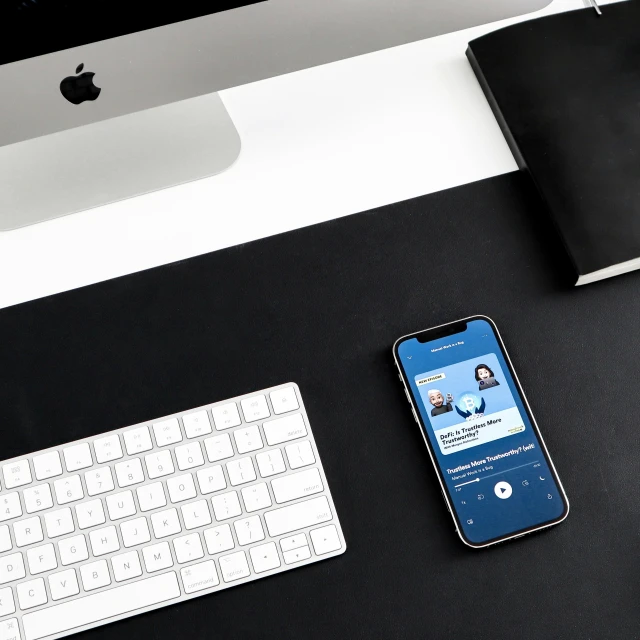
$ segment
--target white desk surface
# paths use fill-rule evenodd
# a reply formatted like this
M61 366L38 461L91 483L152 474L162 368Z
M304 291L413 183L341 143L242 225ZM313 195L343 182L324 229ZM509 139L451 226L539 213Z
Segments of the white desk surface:
M223 174L0 235L0 308L297 228L516 170L517 166L465 57L467 41L516 19L450 34L225 91L221 94L242 138L243 148L239 161ZM545 10L527 17L585 7L584 0L555 0Z

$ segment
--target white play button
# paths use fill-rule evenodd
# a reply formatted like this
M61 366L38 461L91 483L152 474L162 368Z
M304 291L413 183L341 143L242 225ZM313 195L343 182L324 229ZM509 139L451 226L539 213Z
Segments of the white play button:
M494 488L494 493L495 491L496 496L502 499L508 499L512 494L512 488L510 484L504 481L501 481L496 484Z

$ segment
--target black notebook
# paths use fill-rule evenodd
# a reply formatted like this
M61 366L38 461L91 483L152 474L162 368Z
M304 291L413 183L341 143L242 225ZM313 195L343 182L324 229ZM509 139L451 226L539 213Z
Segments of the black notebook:
M529 172L546 203L576 270L578 284L584 284L640 268L640 2L631 0L604 6L600 17L593 8L549 16L508 27L470 42L467 55L521 168Z

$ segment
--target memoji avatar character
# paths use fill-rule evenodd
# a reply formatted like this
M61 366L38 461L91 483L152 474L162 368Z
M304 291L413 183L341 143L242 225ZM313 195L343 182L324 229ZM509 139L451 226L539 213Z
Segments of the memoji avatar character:
M431 411L431 416L434 417L454 410L451 404L453 398L451 394L447 394L447 401L446 404L442 392L436 389L432 389L428 391L429 402L433 405L433 409Z
M455 407L457 413L466 420L470 420L481 417L484 415L486 408L486 402L484 398L481 398L474 394L466 391L459 399L456 404Z
M497 386L500 384L495 378L493 371L485 364L478 364L475 369L475 378L479 385L479 391L483 391L485 389Z

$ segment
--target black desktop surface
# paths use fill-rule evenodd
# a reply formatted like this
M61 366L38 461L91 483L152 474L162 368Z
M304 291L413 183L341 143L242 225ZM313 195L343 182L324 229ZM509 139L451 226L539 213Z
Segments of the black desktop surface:
M640 467L637 400L640 366L638 274L572 290L566 257L526 176L513 173L13 307L0 312L0 431L4 459L291 380L300 385L347 542L345 555L87 632L86 638L244 638L312 639L341 638L471 638L475 640L640 638L640 581L636 562L640 533ZM412 417L391 358L391 345L399 335L476 313L492 316L499 326L572 504L568 520L552 529L482 551L465 548L455 533L419 430Z

